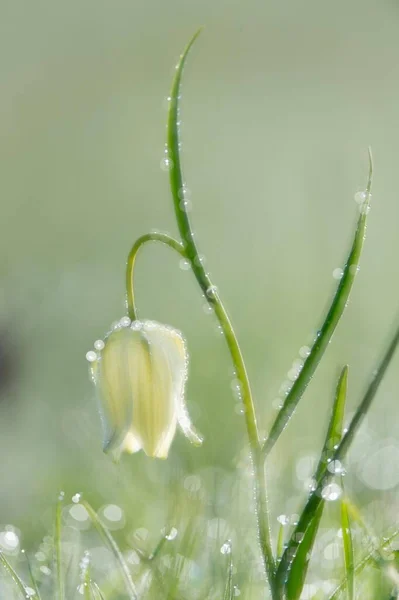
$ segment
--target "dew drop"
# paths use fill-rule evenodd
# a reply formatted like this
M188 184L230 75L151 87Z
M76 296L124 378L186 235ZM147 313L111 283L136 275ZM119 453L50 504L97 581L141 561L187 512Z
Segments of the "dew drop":
M179 263L179 265L180 269L186 271L190 270L191 266L190 262L186 259L181 259Z
M323 488L321 494L322 498L327 501L334 501L338 499L342 494L342 490L341 488L338 484L334 483L330 483Z
M78 504L79 503L81 499L81 495L80 493L76 493L73 497L72 495L72 502L76 504Z
M137 331L141 330L143 326L141 322L139 321L135 321L131 324L130 328L135 331Z
M344 272L342 268L338 268L334 269L332 274L334 279L339 280L343 277Z
M351 264L349 268L349 271L352 276L356 275L359 271L360 269L359 265L355 264Z
M192 208L192 203L190 199L185 199L180 201L179 206L181 210L186 212L190 212Z
M86 358L88 362L94 362L97 360L97 356L96 352L92 351L88 351L86 354Z
M241 595L241 592L239 588L237 587L239 586L234 585L233 589L234 591L234 596L237 597Z
M167 535L165 535L165 539L169 541L173 541L177 537L178 533L178 530L174 527L172 527Z
M290 519L287 515L283 514L282 514L277 517L277 521L282 525L284 526L289 524L290 523Z
M208 297L214 299L212 298L216 298L218 290L217 286L213 285L209 286L206 292Z
M123 327L129 327L131 324L131 319L127 316L125 316L120 319L120 325Z
M311 351L309 347L307 346L302 346L299 351L299 353L300 357L305 358L307 358L309 355Z
M354 195L354 199L357 204L362 205L367 199L367 193L364 191L359 191Z
M194 261L197 266L201 266L205 264L206 262L206 257L203 255L198 255L194 260Z
M191 198L191 192L189 188L185 185L183 185L178 191L178 196L180 200L186 200L190 198Z
M213 313L213 307L208 303L207 303L203 305L203 309L204 313L208 315Z
M330 461L327 467L328 471L334 474L344 474L345 470L342 464L339 460L333 460L331 461Z
M370 213L371 207L368 203L364 203L364 204L359 205L359 213L363 215L366 215Z
M105 345L104 341L102 340L97 340L94 342L94 346L95 350L100 351L104 349Z
M118 506L116 505L110 504L106 506L105 506L103 510L103 515L107 521L113 522L117 522L122 520L123 518L123 513L122 509Z
M166 156L161 159L160 164L161 169L166 172L170 171L173 165L173 161L168 157Z
M231 547L231 542L229 541L227 541L221 546L220 551L223 555L227 555L231 553L232 548Z

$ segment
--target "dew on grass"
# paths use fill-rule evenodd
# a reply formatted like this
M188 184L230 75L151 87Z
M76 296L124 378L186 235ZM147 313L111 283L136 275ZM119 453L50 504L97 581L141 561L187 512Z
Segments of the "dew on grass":
M40 565L40 570L43 574L48 576L51 575L51 571L49 567L44 565L42 565L41 567Z
M218 290L217 286L213 285L210 285L206 291L207 296L212 299L216 298Z
M228 540L221 546L220 551L223 555L227 555L231 553L232 548L231 546L231 542Z
M104 341L100 339L94 342L94 346L95 350L100 351L104 349L105 345Z
M181 270L187 271L190 270L191 266L190 261L189 261L186 259L181 259L179 262L179 266Z
M342 279L344 272L342 268L338 267L339 268L334 269L332 274L334 279L338 280Z
M81 494L79 493L77 493L72 496L72 501L74 504L78 504L79 503L81 499Z
M328 465L327 467L328 471L334 474L343 474L345 473L345 469L342 464L339 460L331 460ZM336 448L336 446L333 447Z
M362 205L367 199L367 192L365 191L359 191L355 193L354 198L355 202L360 205Z
M325 486L322 490L321 495L324 500L329 501L334 501L338 499L342 494L342 490L340 486L338 484L334 483L330 483Z
M307 358L309 355L311 351L309 347L307 346L302 346L299 351L299 356L303 358Z
M174 527L172 527L167 535L165 535L165 539L169 541L173 541L177 537L178 533L178 530Z
M170 171L173 165L173 161L167 156L166 156L161 159L160 164L161 169L166 172Z
M277 521L282 525L285 526L289 524L290 523L290 519L289 516L285 515L286 514L282 514L277 517Z

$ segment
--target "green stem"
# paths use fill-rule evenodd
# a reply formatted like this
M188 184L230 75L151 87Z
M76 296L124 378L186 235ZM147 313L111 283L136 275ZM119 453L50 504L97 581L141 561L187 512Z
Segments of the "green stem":
M233 328L216 288L212 283L204 268L197 248L189 218L185 201L186 187L183 178L180 155L180 136L179 121L182 73L187 55L199 32L197 32L192 39L181 56L176 69L176 73L171 92L167 131L166 158L169 164L170 186L174 204L176 220L187 259L190 263L194 275L201 289L215 313L224 334L230 354L241 388L242 399L244 406L245 420L255 477L254 485L258 534L265 568L273 598L277 600L274 583L275 571L275 563L271 547L271 543L265 482L265 474L255 412L250 385L243 357Z
M126 275L127 306L128 314L133 321L137 319L137 310L135 304L134 287L133 282L134 268L137 254L141 247L148 242L159 242L168 246L179 253L181 256L185 257L185 250L183 244L166 234L158 232L153 232L141 236L134 244L129 254L127 262Z

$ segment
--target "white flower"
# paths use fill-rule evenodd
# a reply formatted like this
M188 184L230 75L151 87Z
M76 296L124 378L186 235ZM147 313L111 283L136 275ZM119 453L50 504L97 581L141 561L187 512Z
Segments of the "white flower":
M95 343L96 352L90 351L86 355L91 364L92 377L98 390L104 433L104 451L111 453L117 461L123 451L132 453L142 449L150 457L167 458L178 424L187 438L196 445L202 444L202 438L193 428L186 408L184 395L188 366L188 355L184 338L176 329L151 321L135 321L131 324L129 318L125 317L113 325L113 329L102 344L100 340Z

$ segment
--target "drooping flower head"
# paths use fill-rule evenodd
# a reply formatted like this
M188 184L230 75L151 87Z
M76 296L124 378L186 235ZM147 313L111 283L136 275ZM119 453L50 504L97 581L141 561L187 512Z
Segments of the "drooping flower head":
M96 351L89 351L86 356L90 363L92 378L97 388L104 433L104 451L110 453L117 461L123 451L132 453L142 449L150 457L166 458L178 425L190 442L199 446L202 442L202 438L193 428L185 404L185 386L188 369L188 353L184 339L180 332L172 328L153 321L143 320L131 322L128 317L123 317L113 328L104 341L98 340L94 345Z

